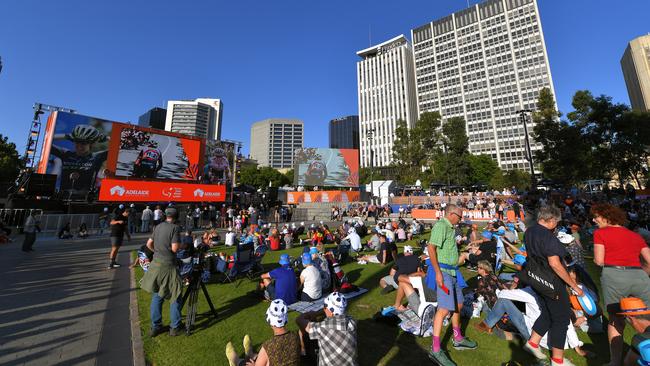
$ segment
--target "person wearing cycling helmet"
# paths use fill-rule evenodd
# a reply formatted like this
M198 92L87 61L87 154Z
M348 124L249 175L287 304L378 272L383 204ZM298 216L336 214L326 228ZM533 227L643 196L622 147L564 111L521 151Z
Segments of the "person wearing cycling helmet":
M157 148L155 144L151 141L146 149L141 150L135 161L132 175L136 177L155 178L158 172L163 167L162 154Z
M60 189L62 191L70 190L87 191L94 187L96 178L102 166L107 158L108 151L106 150L93 153L92 150L94 143L107 141L107 137L96 128L90 125L81 124L74 127L71 133L65 135L65 138L73 142L76 150L72 151L52 144L51 149L51 154L61 160Z
M327 176L327 170L326 166L322 161L318 160L313 160L309 165L305 174L305 184L310 186L315 185L323 185L324 181Z

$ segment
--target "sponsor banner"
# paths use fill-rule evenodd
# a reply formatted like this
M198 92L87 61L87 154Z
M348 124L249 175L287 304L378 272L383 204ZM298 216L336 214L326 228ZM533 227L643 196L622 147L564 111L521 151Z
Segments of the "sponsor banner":
M305 202L324 202L322 203L339 202L343 203L352 202L360 201L360 191L326 191L304 192L299 192L295 191L287 193L287 204L297 204Z
M302 186L348 187L359 187L359 154L357 149L302 148L294 150L294 184Z
M143 202L216 202L225 201L225 185L213 185L171 182L147 181L104 179L100 190L99 197L99 201L109 201L130 202L134 201Z
M411 212L412 217L419 220L437 220L445 215L443 210L421 209L413 209ZM463 218L468 219L472 221L488 221L495 216L490 214L488 210L463 210ZM515 215L513 210L508 210L506 219L504 220L514 222L515 220ZM524 220L524 215L522 211L520 215L521 220Z

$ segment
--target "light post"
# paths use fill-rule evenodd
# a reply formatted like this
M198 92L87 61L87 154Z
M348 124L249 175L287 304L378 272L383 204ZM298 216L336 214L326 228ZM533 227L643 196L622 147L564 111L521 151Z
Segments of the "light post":
M372 148L372 143L374 135L375 130L373 129L369 129L366 134L368 142L368 148L370 155L370 167L371 189L371 203L374 204L374 193L373 172L374 168L373 159L374 152Z
M447 180L446 194L448 194L448 202L451 202L450 181L449 168L449 160L448 162L449 157L447 144L446 140L443 140L443 146L445 153L445 168Z
M532 111L527 109L524 109L517 111L519 115L524 128L525 140L526 147L527 159L529 163L531 179L531 190L534 190L536 183L534 167L534 162L532 153L530 145L528 130L527 125L528 114L532 113Z

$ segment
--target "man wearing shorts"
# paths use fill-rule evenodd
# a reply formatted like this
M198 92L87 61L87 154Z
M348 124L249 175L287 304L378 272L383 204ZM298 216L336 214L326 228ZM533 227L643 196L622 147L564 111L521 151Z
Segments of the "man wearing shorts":
M114 216L110 223L111 231L110 235L111 249L109 257L110 261L107 269L119 268L121 265L115 262L119 250L123 242L124 235L126 234L129 241L132 239L127 229L127 225L129 214L129 208L123 210L119 209L115 211Z
M433 324L433 338L432 349L428 354L430 359L441 366L456 366L454 362L449 359L445 351L441 349L440 338L444 318L452 312L451 320L453 331L453 347L458 350L473 349L477 348L477 343L463 336L460 329L460 313L463 303L462 287L466 286L458 268L459 260L459 253L455 237L455 227L462 219L462 211L457 205L449 204L445 210L445 216L436 223L432 230L428 245L428 253L433 268L435 272L437 289L436 290L438 305Z

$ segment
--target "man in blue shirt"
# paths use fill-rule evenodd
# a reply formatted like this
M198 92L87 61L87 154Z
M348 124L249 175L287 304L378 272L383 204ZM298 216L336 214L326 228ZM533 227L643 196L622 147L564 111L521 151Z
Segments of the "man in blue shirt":
M281 299L289 306L297 301L297 279L294 270L289 266L290 262L289 254L282 254L279 261L280 267L262 275L262 281L261 285L265 290L265 297L270 300Z

